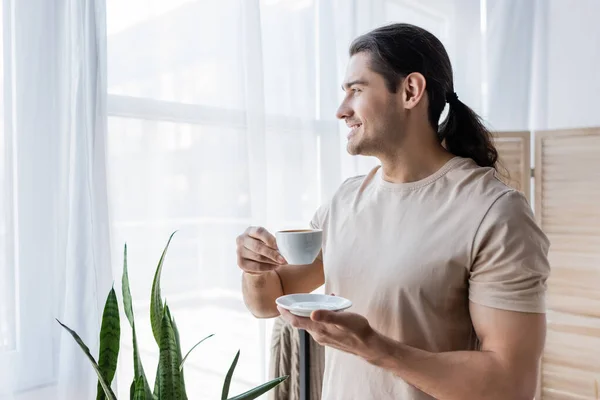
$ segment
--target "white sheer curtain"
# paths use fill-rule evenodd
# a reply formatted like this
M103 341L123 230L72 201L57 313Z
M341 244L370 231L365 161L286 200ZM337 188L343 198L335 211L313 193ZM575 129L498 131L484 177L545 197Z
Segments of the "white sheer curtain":
M163 272L163 292L176 316L184 349L211 332L217 335L195 351L186 364L186 385L191 398L205 399L218 398L226 371L239 347L242 353L231 391L238 393L266 380L269 323L255 320L245 308L240 291L241 275L235 260L235 237L251 224L262 224L273 230L291 226L306 226L326 192L333 190L341 178L339 163L340 146L334 114L338 88L332 5L328 2L302 1L148 1L116 0L108 2L108 104L109 124L108 159L116 266L125 240L128 244L130 277L139 330L142 359L150 372L155 368L158 355L148 320L148 301L154 269L169 234L177 229ZM125 397L131 377L131 341L125 339L119 372L119 393Z
M63 322L68 324L87 340L90 348L97 349L100 320L104 303L112 282L111 255L109 228L106 165L106 26L105 18L106 8L104 0L65 0L58 8L64 28L60 30L58 92L62 94L58 103L60 119L58 141L61 145L58 160L60 164L58 183L59 226L57 230L58 250L57 270L55 274L56 290L61 301L58 313ZM89 364L69 335L63 332L60 336L58 380L59 386L59 398L94 398L96 377Z
M526 130L592 127L600 125L600 113L596 112L599 103L597 94L600 90L600 76L597 72L600 55L597 44L600 39L598 20L600 13L600 3L594 0L581 0L576 3L560 0L521 1L517 0L481 1L483 15L481 36L484 44L484 74L480 83L486 104L482 112L492 128L498 130Z
M92 398L95 387L95 375L72 339L59 327L54 318L58 318L79 332L93 352L97 353L99 324L103 303L111 284L110 245L108 230L105 155L106 118L105 103L106 70L105 63L105 6L102 0L19 0L3 2L3 96L2 197L2 248L0 269L2 273L3 298L0 316L0 397L21 399L56 398Z

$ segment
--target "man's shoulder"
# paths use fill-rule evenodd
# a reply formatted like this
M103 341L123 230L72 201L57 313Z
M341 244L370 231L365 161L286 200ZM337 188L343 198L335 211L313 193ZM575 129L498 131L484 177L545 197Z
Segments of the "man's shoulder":
M340 206L345 207L349 204L373 181L373 177L379 167L376 167L367 174L353 176L346 179L340 184L331 197L320 206L317 212L320 216L319 220L325 220L332 207L336 208Z
M363 191L367 187L374 182L377 172L381 166L376 166L370 170L367 174L358 175L347 178L339 187L336 193L337 196L352 195L356 194L358 192Z
M508 192L518 191L518 189L508 185L506 182L511 180L510 177L503 172L491 167L483 167L479 166L473 161L469 159L465 159L459 166L447 174L447 178L453 187L459 188L464 197L476 202L486 202L484 201L494 202Z

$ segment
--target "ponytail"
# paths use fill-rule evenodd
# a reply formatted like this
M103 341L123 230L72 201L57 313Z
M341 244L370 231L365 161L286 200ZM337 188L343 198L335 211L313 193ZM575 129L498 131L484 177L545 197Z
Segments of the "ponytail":
M446 149L454 155L473 159L480 167L491 167L496 168L496 164L498 160L498 152L494 146L491 132L486 129L479 116L470 108L458 99L456 93L452 92L446 95L446 99L449 105L449 111L447 116L440 126L438 132L438 136L440 140L444 141Z

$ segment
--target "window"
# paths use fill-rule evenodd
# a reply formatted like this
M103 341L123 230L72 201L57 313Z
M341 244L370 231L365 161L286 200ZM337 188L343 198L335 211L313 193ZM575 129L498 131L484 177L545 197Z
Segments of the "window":
M217 333L186 362L186 384L190 395L199 398L218 398L225 373L239 347L242 354L231 390L234 394L266 381L270 322L254 320L243 304L240 287L241 273L236 266L235 239L249 224L264 224L272 231L287 227L308 225L330 182L339 183L339 167L323 169L323 153L335 154L324 161L337 166L335 155L341 150L333 114L321 119L322 97L336 98L337 78L327 80L327 90L321 90L318 29L319 11L314 1L262 1L259 10L251 2L228 0L218 2L109 0L107 16L108 35L108 159L115 265L119 265L123 243L128 241L129 271L142 357L150 376L159 356L148 322L148 301L154 270L169 233L178 229L163 270L162 292L173 310L181 334L184 351L207 334ZM131 356L123 355L119 370L120 382L129 382L132 375ZM132 351L127 338L121 347L125 354ZM119 385L120 395L126 395L128 385Z

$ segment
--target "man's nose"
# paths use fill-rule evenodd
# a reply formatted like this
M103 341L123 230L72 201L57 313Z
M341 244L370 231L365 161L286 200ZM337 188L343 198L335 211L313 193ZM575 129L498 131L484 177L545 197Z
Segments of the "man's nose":
M353 111L351 107L350 108L346 101L344 101L339 107L336 113L336 117L339 119L345 119L350 117L353 115Z

